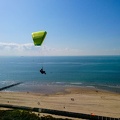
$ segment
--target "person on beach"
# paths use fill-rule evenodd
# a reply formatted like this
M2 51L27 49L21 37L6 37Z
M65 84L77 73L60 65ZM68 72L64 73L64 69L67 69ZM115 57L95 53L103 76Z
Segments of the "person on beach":
M43 66L40 71L42 75L43 74L47 74L46 73L43 69Z

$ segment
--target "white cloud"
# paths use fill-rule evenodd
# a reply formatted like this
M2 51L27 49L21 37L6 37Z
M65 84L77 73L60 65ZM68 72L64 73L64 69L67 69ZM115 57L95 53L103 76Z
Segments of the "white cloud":
M77 55L82 51L77 49L72 49L68 47L64 48L57 48L49 47L44 45L39 47L40 46L34 46L34 44L32 43L21 44L15 43L4 43L0 42L0 53L1 57L2 55L9 56L7 55L12 56L41 56L45 55L50 56L54 56L58 55L56 56L69 55Z
M33 43L22 44L14 43L4 43L0 42L0 55L6 55L4 56L9 55L25 55L23 54L28 55L26 54L30 55L30 50L31 52L33 47L34 49L34 47Z
M49 47L44 45L40 46L34 46L34 44L32 43L19 44L17 43L4 43L0 42L0 56L71 56L76 55L74 56L81 55L120 55L120 49L116 49L104 50L103 49L97 50L91 50L88 48L83 50L79 49L71 48L67 47L63 48L57 48Z
M31 43L24 44L12 43L4 43L0 42L0 49L3 48L4 49L6 47L10 47L11 49L18 48L23 48L23 47L28 49L29 48L30 48L34 45Z

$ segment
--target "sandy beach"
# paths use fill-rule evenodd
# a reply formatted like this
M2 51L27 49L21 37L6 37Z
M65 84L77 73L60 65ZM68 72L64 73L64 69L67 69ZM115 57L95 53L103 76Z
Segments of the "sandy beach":
M6 104L24 106L35 107L52 109L59 110L69 111L72 112L85 113L90 114L92 113L96 115L103 116L111 117L120 118L120 94L106 91L99 90L91 88L72 87L68 87L63 91L56 92L58 93L50 94L35 93L29 92L6 92L4 91L0 92L0 104ZM2 109L1 107L0 109Z

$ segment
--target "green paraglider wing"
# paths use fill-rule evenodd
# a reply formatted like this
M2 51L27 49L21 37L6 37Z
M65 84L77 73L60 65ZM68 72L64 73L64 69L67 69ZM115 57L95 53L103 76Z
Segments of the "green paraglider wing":
M33 41L35 46L41 46L44 40L47 33L46 31L39 31L37 32L33 32L32 35Z

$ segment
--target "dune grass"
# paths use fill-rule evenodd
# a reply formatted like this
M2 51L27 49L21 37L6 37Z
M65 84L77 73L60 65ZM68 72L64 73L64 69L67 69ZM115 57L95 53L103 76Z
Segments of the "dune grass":
M51 116L39 116L34 113L28 111L20 110L0 110L0 120L71 120L69 119L55 118Z

